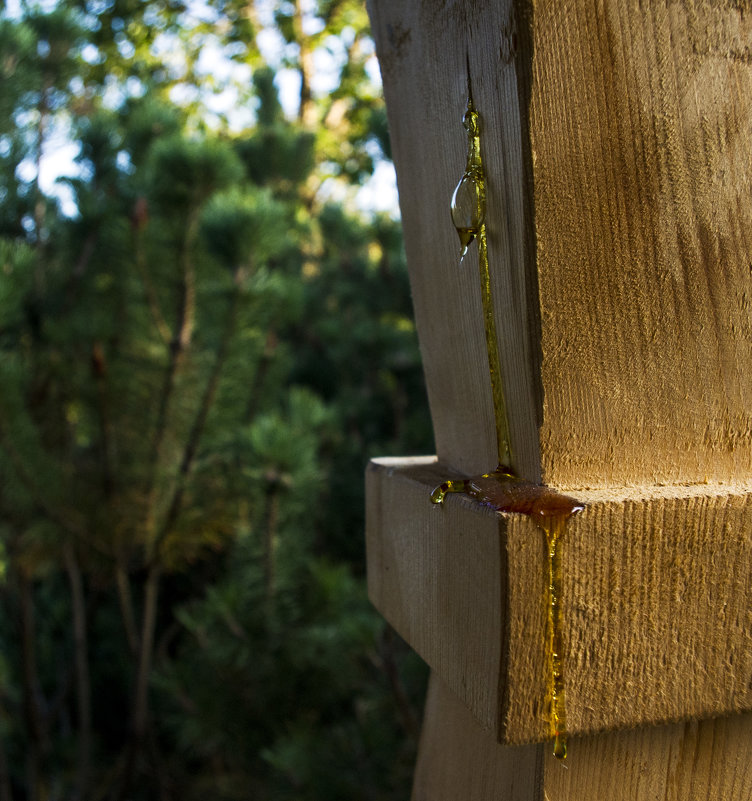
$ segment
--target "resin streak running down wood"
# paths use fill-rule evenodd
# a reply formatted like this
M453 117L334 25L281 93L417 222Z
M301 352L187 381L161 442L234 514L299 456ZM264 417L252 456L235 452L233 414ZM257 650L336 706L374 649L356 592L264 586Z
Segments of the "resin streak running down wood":
M588 732L752 709L752 610L749 604L749 589L752 585L752 504L749 494L736 494L718 486L705 488L706 495L681 497L661 496L659 487L652 497L633 496L625 501L600 501L597 494L582 493L588 508L570 521L562 557L564 654L569 731ZM522 676L537 668L546 655L544 647L530 638L530 630L545 625L542 611L537 611L530 590L540 568L541 552L520 520L512 520L507 538L509 641L514 644L506 667L511 675ZM537 714L537 700L519 692L506 705L509 721Z
M547 577L546 595L548 610L548 629L546 635L548 647L549 676L548 701L551 739L554 743L553 755L562 760L567 756L567 738L561 594L563 580L561 546L567 522L572 515L582 511L584 507L579 501L548 488L525 481L500 468L491 473L465 479L444 481L431 492L430 499L433 504L443 504L447 495L460 493L466 495L483 506L502 514L521 514L531 519L545 533L547 550Z
M492 316L508 415L509 437L517 474L536 483L541 477L537 441L540 394L536 392L532 330L536 325L536 294L531 291L532 272L526 267L522 206L524 202L519 109L514 62L507 58L500 73L490 73L480 58L475 41L457 36L471 15L473 27L499 39L498 46L508 54L512 4L506 0L493 4L481 15L463 3L441 4L376 0L369 5L381 66L397 175L411 285L438 453L443 462L470 476L494 468L499 461L493 390L489 372L484 291L479 284L478 249L471 246L462 268L458 267L457 235L448 212L448 203L466 164L466 140L460 127L467 101L468 55L474 104L481 116L487 228L488 296L493 297Z
M482 122L473 102L468 60L468 98L463 123L467 136L467 160L465 170L452 196L450 207L452 221L457 231L461 246L460 267L468 252L468 248L472 241L477 240L479 275L489 376L493 401L498 464L511 468L513 464L507 409L500 362L499 347L495 319L495 305L490 277L486 223L486 183L481 148L481 134Z

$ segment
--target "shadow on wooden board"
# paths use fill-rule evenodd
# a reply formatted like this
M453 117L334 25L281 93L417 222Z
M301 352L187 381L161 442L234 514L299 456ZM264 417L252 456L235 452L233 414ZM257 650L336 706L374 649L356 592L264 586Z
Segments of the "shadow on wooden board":
M432 673L411 801L748 801L752 796L752 714L608 733L590 737L571 738L567 763L560 763L551 755L550 745L500 746L477 724L470 713L436 675Z

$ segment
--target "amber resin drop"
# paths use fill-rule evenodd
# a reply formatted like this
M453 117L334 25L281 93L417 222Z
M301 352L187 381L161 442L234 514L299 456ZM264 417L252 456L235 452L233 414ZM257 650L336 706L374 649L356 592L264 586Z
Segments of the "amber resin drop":
M529 516L541 527L552 519L565 519L585 508L583 503L573 498L550 488L520 479L501 465L496 471L465 479L448 480L434 489L431 495L432 503L442 503L446 495L452 493L464 493L482 504L498 512L523 514Z
M466 171L456 188L453 194L450 207L452 220L460 240L461 247L460 262L463 260L468 251L468 247L479 233L485 219L485 190L483 184L482 177Z

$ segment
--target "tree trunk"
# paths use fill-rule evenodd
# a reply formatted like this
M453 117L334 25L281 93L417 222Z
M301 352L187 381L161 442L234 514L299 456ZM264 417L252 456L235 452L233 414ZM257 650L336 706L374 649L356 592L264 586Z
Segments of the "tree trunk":
M74 547L69 541L64 546L64 558L71 591L73 633L74 631L74 655L76 679L76 691L78 711L78 753L75 798L83 800L87 799L91 769L91 688L88 658L88 639L85 596L82 575Z

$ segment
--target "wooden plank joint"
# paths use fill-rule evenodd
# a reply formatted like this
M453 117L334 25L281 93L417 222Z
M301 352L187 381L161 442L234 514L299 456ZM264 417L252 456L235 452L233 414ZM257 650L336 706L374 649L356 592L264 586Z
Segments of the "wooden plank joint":
M570 520L563 544L564 657L569 732L579 734L752 710L752 481L732 484L636 487L576 491L560 488L586 502L586 510ZM376 607L473 713L477 721L501 743L519 744L548 738L546 626L546 558L543 534L527 517L497 514L460 495L449 496L442 507L430 504L430 491L449 475L434 457L373 460L367 470L367 549L369 594Z

